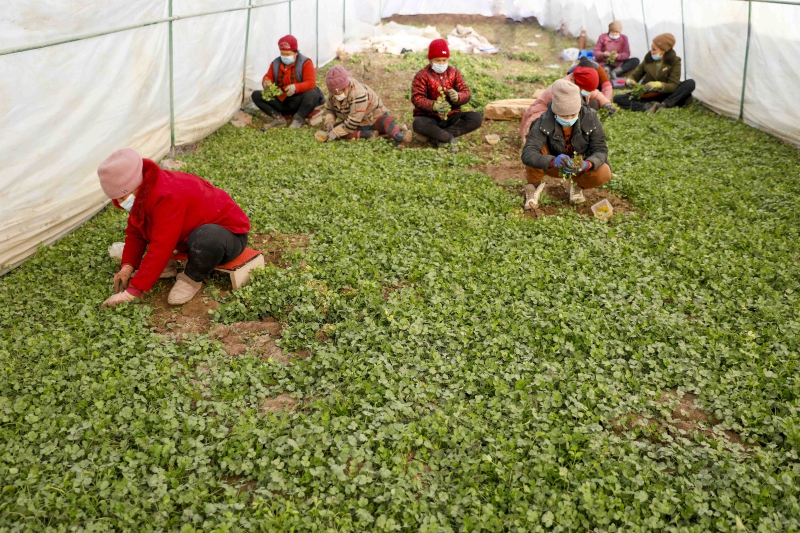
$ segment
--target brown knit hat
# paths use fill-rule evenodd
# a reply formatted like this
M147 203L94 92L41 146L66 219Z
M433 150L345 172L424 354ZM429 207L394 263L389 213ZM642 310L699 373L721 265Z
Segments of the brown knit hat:
M608 28L608 32L621 32L622 30L622 25L620 21L614 21L609 24Z
M141 157L134 149L125 148L116 151L100 164L97 171L101 186L105 194L111 199L121 198L139 187L143 181L143 161Z
M581 106L581 99L580 90L577 85L565 79L561 79L554 82L551 87L552 95L552 109L555 114L561 116L567 116L579 113Z
M339 90L343 90L349 86L350 82L349 76L345 68L339 65L337 65L330 69L326 76L326 85L330 93L334 93Z
M674 47L676 40L673 34L667 33L658 35L653 38L652 42L660 49L666 52L670 50Z

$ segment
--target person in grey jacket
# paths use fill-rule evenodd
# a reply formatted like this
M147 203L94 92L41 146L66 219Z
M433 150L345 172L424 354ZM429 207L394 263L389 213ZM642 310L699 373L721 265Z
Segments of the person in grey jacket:
M611 170L607 161L608 151L605 134L600 120L595 111L583 103L578 85L563 79L555 82L552 86L553 99L548 108L532 126L527 136L521 159L526 168L527 180L525 187L525 210L537 208L545 183L545 176L557 177L562 170L569 176L570 184L569 196L570 203L578 204L586 201L583 190L598 187L611 179ZM579 165L572 159L577 153L584 161Z

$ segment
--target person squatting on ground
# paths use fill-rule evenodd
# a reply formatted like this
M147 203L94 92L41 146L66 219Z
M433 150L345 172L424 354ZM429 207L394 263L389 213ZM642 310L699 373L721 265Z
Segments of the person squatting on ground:
M436 39L430 43L428 54L429 64L415 75L412 85L412 99L414 120L412 127L413 131L430 139L441 148L448 147L454 152L458 151L456 138L476 130L481 126L483 119L482 114L475 112L462 112L461 107L470 101L471 94L459 70L449 65L450 50L445 39Z
M614 97L614 102L622 108L634 111L647 111L654 114L661 108L669 108L677 106L687 106L693 101L692 94L695 88L695 82L691 79L681 82L681 58L674 52L675 38L672 34L666 33L657 36L653 39L650 52L646 55L644 61L626 78L626 85L633 87L638 83L642 83L648 92L639 97L633 96L629 93L621 94Z
M593 54L595 61L601 65L608 74L609 78L613 80L631 71L637 67L640 62L638 58L631 58L629 42L627 36L621 34L622 26L621 22L614 21L609 24L608 32L601 35L597 41Z
M296 38L291 35L285 35L278 42L281 55L273 61L271 67L262 79L262 86L265 91L269 90L274 84L284 92L273 99L264 100L261 90L252 93L253 103L273 120L265 126L263 130L285 126L286 122L284 115L293 115L290 128L299 129L308 115L317 107L325 103L325 98L322 92L316 85L316 77L314 65L310 59L299 53Z
M610 117L617 112L609 99L596 88L598 84L598 75L597 70L591 67L585 67L577 66L572 73L567 75L564 79L574 83L579 87L583 102L596 111L602 107L607 109ZM521 121L520 134L523 144L524 144L531 127L547 109L553 98L553 90L551 85L544 91L524 113Z
M561 169L569 175L569 203L577 204L586 201L582 190L597 187L609 181L611 177L611 169L607 162L608 150L602 125L596 112L583 102L577 85L562 79L555 82L552 86L553 99L547 110L532 126L526 140L522 155L522 161L526 168L528 182L525 186L525 210L537 207L545 185L545 176L558 176ZM572 156L576 153L584 158L580 168L576 168Z
M115 152L101 163L97 171L102 189L116 207L129 212L120 271L114 276L114 294L103 303L101 307L114 307L124 302L132 301L151 289L159 278L178 277L168 296L168 303L175 305L185 304L201 289L203 280L211 275L217 266L235 259L245 250L250 224L248 217L227 193L199 177L184 173L166 171L149 159L143 159L134 149L126 148ZM188 252L188 260L184 272L178 273L171 258L175 249Z
M344 67L337 65L330 69L326 76L326 85L330 95L325 107L325 125L328 135L328 140L370 138L377 133L389 135L394 141L396 147L400 147L411 138L411 132L401 131L375 91L366 85L350 77Z

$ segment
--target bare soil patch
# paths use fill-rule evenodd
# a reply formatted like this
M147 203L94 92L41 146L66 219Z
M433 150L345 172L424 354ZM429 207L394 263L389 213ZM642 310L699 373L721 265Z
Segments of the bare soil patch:
M259 234L255 234L248 244L248 246L261 252L264 254L265 263L270 264L274 264L280 267L287 266L283 258L287 254L295 252L304 252L309 242L309 236L302 234L286 234L275 231L267 233Z
M283 393L273 398L266 398L260 401L259 406L259 411L262 413L275 413L287 411L290 412L295 410L299 401L293 398L287 393Z
M680 396L676 389L672 389L663 393L658 400L659 403L672 408L666 420L662 421L635 413L633 413L611 420L611 429L618 434L622 434L626 431L632 431L638 435L653 441L662 442L667 436L697 439L698 437L738 445L744 448L745 453L753 454L755 449L761 447L756 443L749 443L736 432L716 427L722 422L700 408L697 402L698 396L691 393L685 393Z

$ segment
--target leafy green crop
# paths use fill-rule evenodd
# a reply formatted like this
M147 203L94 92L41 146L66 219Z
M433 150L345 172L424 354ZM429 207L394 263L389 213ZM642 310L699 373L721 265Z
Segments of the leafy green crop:
M553 74L525 74L504 76L504 79L508 81L541 84L548 86L557 80L562 78L563 74L555 73Z
M542 62L542 57L538 54L534 52L526 51L524 52L508 52L505 54L508 59L521 61L528 62Z
M225 126L203 142L185 170L208 178L231 193L251 217L255 230L311 235L305 254L292 257L287 267L257 270L250 285L228 296L213 317L223 323L273 316L286 323L280 343L285 351L311 350L313 356L284 365L247 354L232 359L205 334L175 342L158 337L149 327L150 309L141 303L100 313L97 306L109 295L115 265L107 258L107 245L122 238L124 215L110 208L0 280L0 531L555 531L662 532L753 531L800 530L800 368L800 293L797 183L798 151L765 134L696 107L649 114L621 111L606 126L614 176L609 185L638 209L606 224L574 213L532 220L521 216L520 199L473 170L477 157L425 149L393 150L387 142L316 143L310 129L258 131ZM621 430L618 419L639 414L666 424L669 410L657 399L674 387L697 393L703 409L755 446L746 451L723 436ZM299 401L292 411L272 412L260 406L281 394Z

